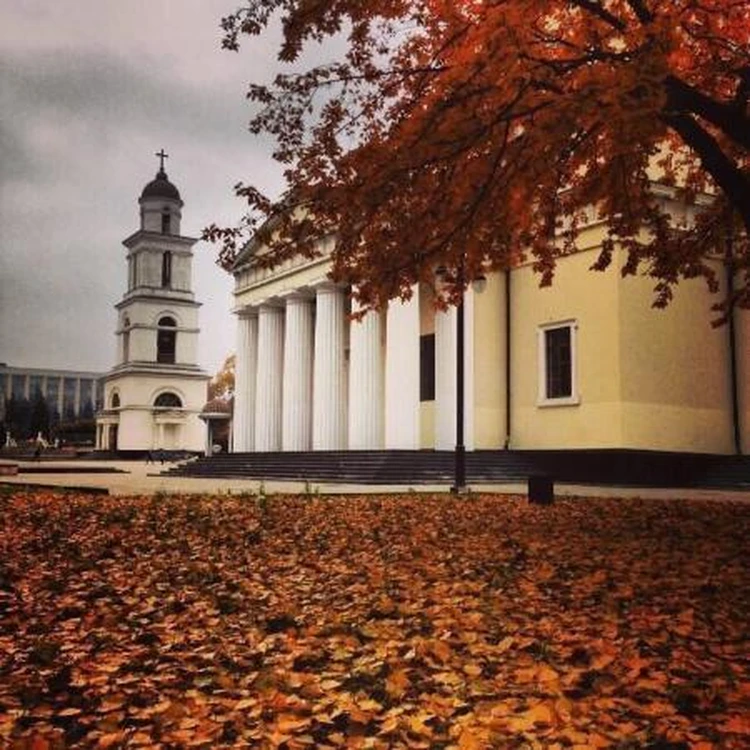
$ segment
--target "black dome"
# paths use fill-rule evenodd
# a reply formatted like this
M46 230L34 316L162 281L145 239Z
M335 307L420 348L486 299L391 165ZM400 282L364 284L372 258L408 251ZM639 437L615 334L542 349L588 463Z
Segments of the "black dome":
M141 200L148 198L166 198L180 201L181 199L178 189L169 181L166 174L162 168L156 175L156 178L145 186L141 195Z

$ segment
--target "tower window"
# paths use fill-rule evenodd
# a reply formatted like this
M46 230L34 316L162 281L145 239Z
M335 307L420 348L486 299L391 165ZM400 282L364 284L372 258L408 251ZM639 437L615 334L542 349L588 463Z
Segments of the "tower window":
M162 274L161 283L162 287L171 287L172 267L172 253L169 251L165 251L162 256Z
M157 363L175 363L176 359L176 321L167 315L158 320L157 343Z
M115 392L111 397L111 407L112 409L116 409L120 407L120 399L119 394Z
M167 392L159 395L154 402L154 407L171 408L181 408L182 404L181 399L175 394L171 392Z
M161 217L161 234L171 234L171 215L168 210L163 210Z

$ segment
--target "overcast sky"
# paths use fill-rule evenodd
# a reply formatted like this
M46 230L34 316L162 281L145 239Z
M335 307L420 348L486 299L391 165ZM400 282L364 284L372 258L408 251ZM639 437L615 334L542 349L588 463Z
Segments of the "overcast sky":
M239 54L220 50L220 18L236 8L235 0L0 0L0 361L15 366L108 370L115 362L115 304L126 290L126 252L121 242L139 227L138 196L159 168L154 153L163 147L169 155L165 169L184 200L182 234L197 236L208 223L233 224L243 207L232 195L232 186L241 179L254 182L277 194L281 189L280 171L270 160L271 145L247 133L250 110L244 96L249 80L265 79L276 64L270 43L251 42ZM234 317L230 314L232 278L215 265L216 247L200 242L195 245L194 284L197 299L202 302L199 364L213 374L234 347Z

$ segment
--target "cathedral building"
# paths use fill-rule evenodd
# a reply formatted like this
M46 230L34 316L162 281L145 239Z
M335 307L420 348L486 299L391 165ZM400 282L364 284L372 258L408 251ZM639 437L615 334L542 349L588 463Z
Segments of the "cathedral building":
M197 364L198 312L200 306L192 290L192 248L197 240L180 234L183 203L179 191L169 180L164 170L165 153L161 151L159 171L154 179L145 186L140 197L140 228L123 242L127 252L127 289L117 305L117 362L105 378L103 408L97 415L97 449L122 452L161 449L168 450L203 451L205 442L205 427L198 417L206 399L208 376Z
M633 450L726 454L745 452L750 448L750 311L735 310L732 325L713 327L715 298L698 279L681 282L667 310L653 309L653 279L620 275L625 255L617 252L609 271L589 271L606 235L606 226L593 218L580 237L578 252L559 261L553 286L542 289L530 263L490 276L480 285L467 288L464 297L464 438L467 451L486 449ZM251 241L234 262L234 306L238 324L233 451L308 451L325 450L452 449L456 440L457 388L456 361L457 309L435 310L433 288L420 283L406 302L392 301L385 310L352 321L348 290L329 282L328 247L317 260L300 258L269 271L253 261L264 249Z

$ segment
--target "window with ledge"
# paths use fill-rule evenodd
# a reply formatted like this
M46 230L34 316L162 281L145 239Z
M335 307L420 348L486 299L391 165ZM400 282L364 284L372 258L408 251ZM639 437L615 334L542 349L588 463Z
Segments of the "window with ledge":
M420 402L435 401L435 334L429 334L420 336Z
M161 213L161 234L171 234L171 216L167 208Z
M577 324L573 320L541 326L539 332L539 383L538 406L574 405L579 403L576 367L576 342Z
M120 407L120 395L116 392L112 394L110 402L110 406L112 409L116 409Z
M176 321L167 315L158 320L157 341L157 362L173 364L176 360Z

